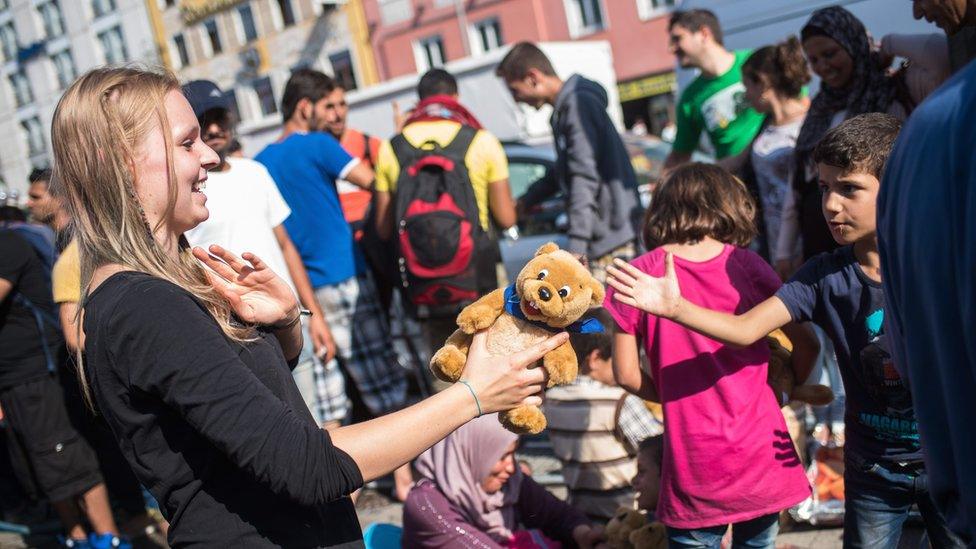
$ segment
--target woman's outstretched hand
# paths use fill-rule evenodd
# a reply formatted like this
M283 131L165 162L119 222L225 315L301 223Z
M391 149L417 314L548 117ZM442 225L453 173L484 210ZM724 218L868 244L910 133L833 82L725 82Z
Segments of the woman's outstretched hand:
M235 314L245 322L259 325L278 326L288 324L299 315L297 298L291 288L265 264L262 260L252 253L246 252L240 257L217 245L211 245L208 252L199 247L194 247L192 251L195 257L209 267L208 274L214 287L228 299Z
M608 277L607 283L616 290L613 297L617 301L654 315L666 318L676 318L682 300L680 289L675 271L673 254L669 252L666 256L666 268L664 277L653 277L643 272L632 265L619 259L614 259L614 265L607 268Z
M547 382L547 374L544 368L532 367L548 352L554 349L568 340L568 333L561 332L534 346L515 354L506 357L489 354L486 343L488 332L482 331L475 334L467 355L467 359L462 377L468 381L478 397L483 414L509 410L522 405L542 405L542 394Z

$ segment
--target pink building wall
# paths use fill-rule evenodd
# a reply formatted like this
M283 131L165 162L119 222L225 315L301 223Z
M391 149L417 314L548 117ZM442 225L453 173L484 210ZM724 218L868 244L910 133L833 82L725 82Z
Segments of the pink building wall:
M412 42L434 35L441 35L447 62L464 57L460 26L453 6L435 8L432 0L413 0L413 19L392 25L382 24L378 0L363 0L380 79L384 80L417 72ZM621 82L648 75L673 70L674 59L667 49L667 14L643 21L638 16L637 0L603 0L606 30L579 37L580 40L607 40L612 46L616 75ZM499 19L503 44L510 44L520 41L571 41L564 0L465 0L468 25L494 16Z

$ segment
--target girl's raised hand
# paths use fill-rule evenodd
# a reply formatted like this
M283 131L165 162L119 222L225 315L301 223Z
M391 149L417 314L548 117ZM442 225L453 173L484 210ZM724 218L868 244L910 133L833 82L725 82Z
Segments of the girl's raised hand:
M666 256L666 268L664 277L653 277L643 272L632 265L619 259L614 259L614 265L607 268L608 277L607 283L616 290L613 296L615 300L653 315L669 318L674 318L677 314L681 301L680 289L675 271L673 254L669 252Z
M280 326L288 323L299 314L297 298L289 286L279 277L258 257L247 251L239 257L217 245L211 245L208 252L199 247L193 247L192 254L209 268L208 274L214 287L228 299L236 315L245 322L259 325Z

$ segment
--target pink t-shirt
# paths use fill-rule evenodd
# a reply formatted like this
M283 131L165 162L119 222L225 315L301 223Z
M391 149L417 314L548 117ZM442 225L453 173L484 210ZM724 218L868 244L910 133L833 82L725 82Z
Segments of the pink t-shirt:
M604 304L622 331L635 335L644 343L651 367L651 375L664 408L665 444L657 519L674 528L691 529L745 521L782 510L807 498L811 489L792 443L776 397L766 383L769 351L764 339L742 349L729 347L665 319L659 318L613 300L613 291L610 287ZM727 245L720 255L701 263L688 261L675 256L675 267L682 294L687 300L705 308L730 313L743 313L774 294L781 284L773 270L756 253ZM660 247L635 259L632 263L643 272L663 277L665 252Z

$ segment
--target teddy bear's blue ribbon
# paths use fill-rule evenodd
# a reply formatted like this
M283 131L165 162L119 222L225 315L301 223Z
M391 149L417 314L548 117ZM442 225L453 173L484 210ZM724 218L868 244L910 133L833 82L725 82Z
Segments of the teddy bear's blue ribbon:
M528 319L522 310L520 306L521 299L517 292L514 283L506 288L504 293L505 305L505 311L511 315L522 320L551 332L556 333L562 331L584 334L600 333L604 333L604 328L601 322L595 318L577 321L563 328L552 327L541 321Z

